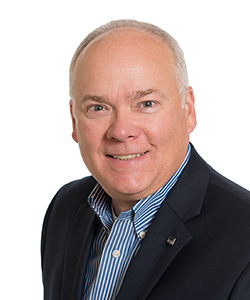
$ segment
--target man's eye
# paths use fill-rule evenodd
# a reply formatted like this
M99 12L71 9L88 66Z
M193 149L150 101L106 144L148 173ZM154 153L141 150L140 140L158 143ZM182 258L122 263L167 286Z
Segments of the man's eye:
M141 104L141 105L146 108L152 107L154 104L154 102L152 101L146 101Z
M86 116L89 118L97 118L107 116L110 111L110 108L105 105L99 104L89 104L85 109Z
M91 106L89 109L89 110L94 111L101 111L106 109L102 106L100 105L93 105L95 106Z

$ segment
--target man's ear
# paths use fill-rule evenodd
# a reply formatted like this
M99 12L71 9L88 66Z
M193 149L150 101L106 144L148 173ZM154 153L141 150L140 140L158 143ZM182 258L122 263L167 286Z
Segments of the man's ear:
M185 105L187 121L187 133L189 134L195 129L197 122L196 118L195 103L195 99L192 87L189 87L186 94Z
M70 111L72 122L73 131L72 133L72 137L75 142L78 143L76 128L76 121L73 110L73 101L71 98L70 103Z

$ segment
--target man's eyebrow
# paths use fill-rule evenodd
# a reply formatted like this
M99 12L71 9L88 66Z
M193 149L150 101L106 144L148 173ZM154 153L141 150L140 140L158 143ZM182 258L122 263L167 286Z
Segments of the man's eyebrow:
M149 95L154 94L161 94L159 95L163 96L162 92L158 91L160 90L154 89L147 89L145 90L141 90L135 91L130 94L129 98L132 98L133 100L137 100Z
M106 101L105 97L94 95L85 95L81 100L81 102L86 102L84 101L91 100L97 102L106 102Z

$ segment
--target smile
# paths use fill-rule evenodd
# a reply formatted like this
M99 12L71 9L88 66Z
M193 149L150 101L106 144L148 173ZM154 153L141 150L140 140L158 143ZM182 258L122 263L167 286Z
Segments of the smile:
M140 154L126 155L113 155L111 156L115 159L122 160L131 160L141 156L147 152L145 152Z

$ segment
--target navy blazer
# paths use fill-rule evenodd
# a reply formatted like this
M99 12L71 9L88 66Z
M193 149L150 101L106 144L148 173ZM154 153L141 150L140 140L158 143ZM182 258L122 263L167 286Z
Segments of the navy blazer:
M146 237L142 240L141 247L129 267L116 300L158 300L162 299L177 300L250 300L250 193L222 176L212 169L197 153L192 146L191 157L176 184L163 202L148 230ZM83 291L85 274L92 245L93 239L100 225L99 220L86 201L96 182L91 176L68 184L61 188L52 201L47 211L44 221L41 246L44 295L44 300L81 300ZM167 242L169 236L176 239L174 244Z

